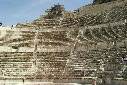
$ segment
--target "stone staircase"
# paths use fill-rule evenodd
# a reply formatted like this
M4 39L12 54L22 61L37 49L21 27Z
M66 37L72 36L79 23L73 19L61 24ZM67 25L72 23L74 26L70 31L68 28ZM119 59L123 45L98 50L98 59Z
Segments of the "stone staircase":
M52 18L54 19L49 19L45 18L36 20L31 23L23 25L17 26L17 28L12 28L1 27L0 32L0 68L0 79L20 79L29 80L33 79L50 80L48 81L55 80L64 80L62 79L68 80L66 79L74 80L91 79L95 78L97 75L98 69L100 73L100 67L102 67L108 69L106 66L113 63L110 63L110 59L114 59L114 55L116 61L121 61L121 57L122 53L126 56L126 46L123 41L126 41L127 34L126 36L127 29L126 31L126 13L125 8L121 7L118 7L118 9L115 9L115 6L106 12L102 12L98 14L92 14L88 15L83 13L85 15L79 14L78 16L74 18L59 17L59 20ZM115 12L115 16L119 16L118 19L112 19L112 17ZM115 46L119 50L113 50ZM118 62L119 63L122 67L122 62ZM118 14L123 12L124 10L124 14ZM123 43L125 45L122 47ZM101 66L104 65L105 67ZM108 18L103 18L106 17ZM77 43L76 45L74 44Z

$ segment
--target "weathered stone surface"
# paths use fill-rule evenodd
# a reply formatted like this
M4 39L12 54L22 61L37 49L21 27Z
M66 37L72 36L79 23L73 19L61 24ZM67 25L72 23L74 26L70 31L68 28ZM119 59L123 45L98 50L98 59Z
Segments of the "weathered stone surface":
M93 3L94 4L100 4L109 2L116 1L118 0L94 0Z
M110 71L108 75L116 74L120 71L123 64L122 57L126 56L127 52L126 48L127 44L126 40L127 36L126 24L127 12L126 1L121 1L120 3L116 2L110 3L111 4L105 3L103 8L101 4L99 5L92 5L80 8L78 12L74 13L63 11L65 10L60 10L62 14L56 18L51 17L52 13L48 15L42 16L38 19L33 21L32 23L22 24L18 24L16 28L0 27L0 62L1 60L0 67L0 79L31 79L50 80L48 81L55 80L60 80L73 79L77 80L94 79L104 75L99 75ZM95 9L94 13L90 11ZM108 9L104 8L107 5ZM57 12L53 12L53 14L55 13Z

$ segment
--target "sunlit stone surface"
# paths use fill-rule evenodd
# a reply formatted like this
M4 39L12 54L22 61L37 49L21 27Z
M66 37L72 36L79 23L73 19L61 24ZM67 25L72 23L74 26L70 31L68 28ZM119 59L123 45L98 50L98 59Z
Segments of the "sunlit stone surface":
M75 85L79 85L75 83L86 84L91 84L95 85L101 83L112 83L111 79L122 79L122 73L126 67L127 47L127 24L126 20L127 16L127 0L117 1L106 3L95 5L90 5L84 6L80 8L74 12L69 12L65 11L64 7L60 5L56 5L50 9L46 11L48 15L41 16L37 19L30 23L23 24L19 24L15 27L0 27L0 73L1 85L14 85L8 82L8 80L15 80L14 83L17 82L16 85ZM33 80L36 82L28 82L26 81L31 81ZM51 82L49 83L43 83L41 82ZM38 83L37 81L38 80L42 83ZM57 83L51 83L55 81ZM19 80L20 83L18 83L18 78ZM125 84L120 84L123 85Z

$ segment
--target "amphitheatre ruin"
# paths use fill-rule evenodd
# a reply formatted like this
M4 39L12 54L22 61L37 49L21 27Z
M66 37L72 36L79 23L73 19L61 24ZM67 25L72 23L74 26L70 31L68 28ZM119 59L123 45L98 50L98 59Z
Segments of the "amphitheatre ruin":
M127 61L127 4L127 0L107 0L107 2L99 2L99 0L95 0L93 4L86 5L79 8L71 12L65 10L63 5L55 5L50 9L46 10L46 15L42 15L37 19L29 23L23 24L19 23L14 27L5 27L1 26L0 29L0 81L9 80L22 80L23 82L28 81L54 82L65 83L90 83L93 85L97 85L92 83L94 81L99 82L99 80L105 80L110 78L111 81L119 78L123 78L122 73L126 67ZM106 83L102 85L107 85ZM112 82L107 82L110 83ZM99 85L101 84L96 84ZM114 85L116 84L111 84ZM120 84L123 85L125 84Z

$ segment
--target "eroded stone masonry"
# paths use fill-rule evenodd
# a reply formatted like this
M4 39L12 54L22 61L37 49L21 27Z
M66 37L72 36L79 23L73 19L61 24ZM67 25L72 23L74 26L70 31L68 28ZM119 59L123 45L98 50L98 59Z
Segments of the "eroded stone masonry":
M17 26L12 28L4 27L0 27L0 80L9 79L17 79L30 80L53 81L63 81L70 82L80 80L78 81L83 81L87 80L87 82L92 82L92 79L100 79L109 78L113 79L118 78L122 78L123 70L126 68L127 52L127 0L116 0L111 2L84 6L78 9L73 12L66 11L62 5L55 5L50 9L46 10L47 15L43 15L38 18L30 23L22 24L17 24Z

